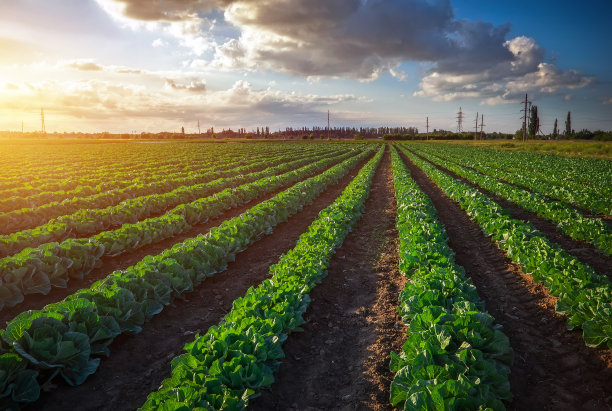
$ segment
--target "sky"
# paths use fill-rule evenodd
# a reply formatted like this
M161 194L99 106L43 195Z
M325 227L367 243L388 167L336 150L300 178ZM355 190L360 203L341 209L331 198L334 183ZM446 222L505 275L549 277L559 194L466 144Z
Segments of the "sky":
M570 110L573 129L612 130L612 5L612 1L585 1L395 0L0 0L0 130L40 130L40 111L44 108L46 132L109 132L118 133L176 131L197 132L198 120L202 130L268 127L273 130L295 127L326 127L328 110L332 127L413 126L424 132L428 117L430 129L456 130L458 109L464 113L463 129L473 130L477 113L484 118L484 131L513 132L521 127L520 112L526 94L538 110L543 133L550 133L556 118L561 129Z

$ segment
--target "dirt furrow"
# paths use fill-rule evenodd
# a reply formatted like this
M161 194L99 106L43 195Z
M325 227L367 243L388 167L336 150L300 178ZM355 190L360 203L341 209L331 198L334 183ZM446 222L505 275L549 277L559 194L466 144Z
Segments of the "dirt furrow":
M396 205L394 195L389 151L388 150L374 178L363 216L329 264L328 276L311 292L312 302L305 317L308 322L303 326L304 332L292 334L284 346L286 355L271 389L252 402L250 408L257 410L301 410L324 409L344 410L365 409L386 410L391 408L389 401L389 387L393 376L388 368L390 350L399 351L405 339L405 330L397 313L398 295L406 282L398 270L398 236L395 227Z
M554 312L555 298L549 295L545 287L523 273L518 265L512 263L492 241L483 235L481 230L458 205L449 198L419 169L404 156L404 160L409 167L413 177L426 194L432 199L441 221L445 226L457 263L465 267L467 274L473 281L488 310L504 328L515 353L515 360L509 377L514 398L508 408L512 410L608 410L612 408L612 356L610 350L597 350L586 347L579 331L567 331L565 317Z
M79 410L133 410L143 404L148 394L159 387L163 379L170 375L170 360L182 353L184 344L193 340L196 333L204 334L210 326L217 324L230 309L234 300L243 295L249 287L257 285L267 277L270 265L276 263L282 254L293 248L300 234L305 231L322 209L331 204L368 160L364 160L337 184L330 187L310 205L304 207L302 211L276 227L271 235L264 237L236 256L236 261L229 264L227 270L207 279L194 291L184 295L184 300L176 300L144 326L141 333L133 336L121 335L110 346L111 354L109 358L103 359L97 372L78 387L70 387L58 378L54 381L59 385L45 387L48 391L41 394L41 399L29 409L63 410L75 407Z
M600 275L604 275L612 278L612 257L606 255L587 242L575 240L559 231L556 224L501 197L481 187L443 167L432 163L423 157L415 153L414 154L435 166L440 170L471 187L490 197L508 212L512 218L529 222L552 242L557 244L580 261L590 266Z
M66 288L52 288L49 294L45 295L39 294L31 294L24 297L24 302L14 307L3 309L0 313L0 324L5 324L23 311L40 309L48 304L59 301L79 290L90 286L95 282L104 278L114 271L121 270L134 265L148 255L156 255L173 246L190 238L206 233L212 228L219 225L224 221L238 216L256 204L271 198L290 187L284 187L269 194L263 195L258 198L240 206L225 211L219 216L204 223L195 225L189 229L179 234L156 243L152 244L127 252L115 257L103 256L101 260L101 265L93 270L83 279L70 279ZM367 160L363 160L357 167L363 166ZM301 181L308 179L304 177Z

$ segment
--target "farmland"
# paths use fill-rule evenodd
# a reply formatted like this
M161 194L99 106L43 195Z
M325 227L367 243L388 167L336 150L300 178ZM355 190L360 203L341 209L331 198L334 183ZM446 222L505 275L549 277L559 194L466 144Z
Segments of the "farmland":
M221 142L185 141L27 144L6 141L0 149L0 316L2 322L0 366L0 409L245 409L509 409L612 409L612 161L601 158L501 149L495 146L424 143L388 143L353 141Z

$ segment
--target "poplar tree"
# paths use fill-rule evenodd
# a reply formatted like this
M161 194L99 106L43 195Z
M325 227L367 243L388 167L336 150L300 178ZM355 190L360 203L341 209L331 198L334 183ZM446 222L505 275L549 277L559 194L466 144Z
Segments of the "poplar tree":
M531 108L528 132L530 138L535 138L536 135L539 129L539 122L538 111L537 106L533 105Z
M572 112L568 111L567 118L565 122L565 136L569 136L568 137L572 135L571 117L571 113Z
M557 119L555 119L554 126L552 134L552 138L554 139L557 139L558 137L558 123Z

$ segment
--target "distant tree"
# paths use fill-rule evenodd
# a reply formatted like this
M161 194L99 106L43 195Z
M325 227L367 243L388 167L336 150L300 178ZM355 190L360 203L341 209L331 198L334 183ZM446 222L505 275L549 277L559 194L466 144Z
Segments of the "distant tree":
M590 140L594 138L595 137L595 133L587 129L584 129L576 133L574 137L577 139L585 139Z
M538 110L536 105L532 105L530 113L530 117L528 129L528 133L529 137L533 139L536 135L539 129L539 123Z
M183 126L181 129L182 136L183 135L184 137L185 133L185 130Z
M569 137L570 136L574 133L572 131L571 120L571 113L572 112L568 111L567 118L565 122L565 136Z
M552 134L552 138L554 139L557 139L558 137L558 123L557 119L555 119L554 126Z

